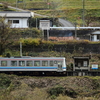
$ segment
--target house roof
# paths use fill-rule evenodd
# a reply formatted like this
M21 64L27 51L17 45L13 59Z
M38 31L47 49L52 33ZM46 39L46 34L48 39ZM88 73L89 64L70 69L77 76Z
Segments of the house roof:
M95 31L90 34L100 34L100 31Z
M24 18L28 17L32 17L32 13L30 12L19 12L7 11L3 11L5 12L0 12L0 16L3 17L12 18L12 17L16 18L17 17L18 18L23 17Z
M74 56L71 58L76 59L90 59L92 57L90 56Z

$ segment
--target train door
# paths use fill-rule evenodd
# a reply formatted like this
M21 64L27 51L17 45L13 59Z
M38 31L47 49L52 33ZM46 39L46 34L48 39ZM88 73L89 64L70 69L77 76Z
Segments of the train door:
M57 65L58 63L58 72L62 72L63 71L62 66L62 62L60 61L58 61Z
M62 66L62 61L54 61L54 66L57 67L57 71L60 72L62 72L63 71Z

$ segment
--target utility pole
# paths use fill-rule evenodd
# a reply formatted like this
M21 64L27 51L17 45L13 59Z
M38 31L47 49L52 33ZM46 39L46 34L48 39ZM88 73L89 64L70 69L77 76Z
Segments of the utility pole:
M36 29L37 27L37 17L36 19Z
M26 9L26 1L24 0L24 9Z
M22 56L22 43L20 41L20 56Z
M16 12L17 10L17 2L18 4L17 0L16 1Z
M77 39L77 23L75 21L75 39Z
M82 0L83 9L82 10L82 15L83 27L85 26L85 19L84 14L85 16L85 0Z

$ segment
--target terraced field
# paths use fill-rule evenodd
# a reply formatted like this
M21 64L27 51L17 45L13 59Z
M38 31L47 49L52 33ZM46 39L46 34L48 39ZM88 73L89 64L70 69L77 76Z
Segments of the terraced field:
M53 8L61 10L59 9L71 9L69 8L73 9L71 8L78 9L76 8L81 9L83 8L83 1L84 1L85 9L100 9L100 0L6 0L0 0L0 2L7 2L11 4L11 5L15 5L16 3L16 1L17 1L17 4L21 7L25 6L27 9L32 8L50 8L54 9Z
M82 25L82 16L85 16L85 26L89 26L90 23L93 27L95 22L97 24L94 26L100 26L100 20L99 22L100 12L100 0L0 0L0 2L3 2L6 6L9 5L24 9L28 9L34 12L39 14L44 15L55 18L66 18L64 19L68 20L73 23L75 22L79 24L77 25L80 26ZM84 8L84 14L83 11L83 6ZM36 16L34 17L38 17L40 16ZM93 18L90 20L88 19Z

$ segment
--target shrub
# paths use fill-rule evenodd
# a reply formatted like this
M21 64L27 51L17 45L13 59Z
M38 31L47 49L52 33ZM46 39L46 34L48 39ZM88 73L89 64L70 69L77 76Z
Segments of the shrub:
M0 74L0 88L5 88L9 87L11 82L10 78L6 75L4 74Z
M20 41L22 42L23 46L31 45L38 46L40 43L40 39L39 38L31 39L33 38L29 38L25 39L21 39Z
M61 86L56 86L58 87L54 87L48 90L48 93L53 97L58 96L60 94L64 94L65 93L65 89Z

